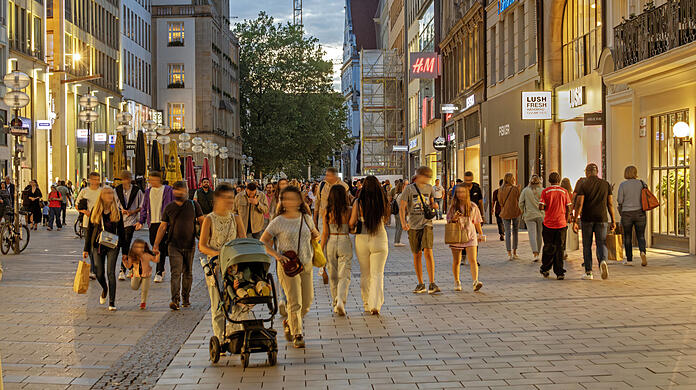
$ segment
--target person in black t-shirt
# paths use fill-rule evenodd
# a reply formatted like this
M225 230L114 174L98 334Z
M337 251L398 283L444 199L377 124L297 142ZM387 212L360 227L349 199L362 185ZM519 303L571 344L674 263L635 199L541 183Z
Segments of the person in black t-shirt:
M613 205L611 185L605 180L598 177L598 168L596 164L590 162L585 169L586 178L576 186L575 215L577 216L572 229L577 232L580 226L578 219L582 220L582 229L583 253L585 272L583 279L592 281L592 247L593 233L597 248L597 257L601 272L602 279L608 279L608 266L606 261L607 253L606 243L607 229L607 210L610 217L609 227L612 232L615 227L615 217Z
M192 284L192 265L195 252L195 223L197 222L202 225L204 218L200 205L195 201L188 199L188 190L185 182L180 181L173 184L174 201L166 206L162 213L161 223L158 229L153 249L155 255L159 254L159 246L166 232L168 236L168 255L170 260L171 280L171 299L170 308L178 311L180 298L184 307L190 307L190 292Z

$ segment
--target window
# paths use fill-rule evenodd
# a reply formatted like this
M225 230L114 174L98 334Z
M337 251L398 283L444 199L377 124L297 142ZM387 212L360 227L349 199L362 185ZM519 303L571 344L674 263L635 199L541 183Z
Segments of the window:
M184 88L184 64L168 64L168 88Z
M492 26L490 30L490 83L491 85L495 84L497 80L496 75L496 26Z
M529 59L528 65L530 66L536 63L537 30L536 19L536 7L530 0L528 4L527 11L526 13L529 21L527 24L528 25L529 37L527 41L528 45Z
M184 22L168 22L168 46L183 46L184 42Z
M518 30L517 33L518 37L517 42L518 55L517 64L517 71L522 71L524 68L526 63L525 58L525 10L529 7L525 7L523 3L518 9L517 16L517 26Z
M33 35L34 47L35 52L34 55L38 57L43 57L43 36L42 21L39 17L34 17L34 24L33 22L34 31Z
M600 0L567 0L563 20L562 35L563 79L564 83L583 77L596 68L602 47L602 29L601 25L602 13Z
M509 23L507 27L508 37L508 53L507 75L510 76L514 74L515 66L515 13L512 13L510 16Z
M184 130L184 103L169 103L168 105L169 123L169 127L173 130Z
M499 56L499 66L498 79L502 81L505 77L505 37L504 39L505 33L505 25L504 21L499 21L499 29L498 34L499 42L498 46L500 51Z

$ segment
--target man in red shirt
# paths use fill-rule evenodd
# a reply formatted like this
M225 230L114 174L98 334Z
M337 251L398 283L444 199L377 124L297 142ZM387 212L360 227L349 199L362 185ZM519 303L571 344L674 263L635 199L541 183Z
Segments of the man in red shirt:
M567 230L567 222L569 218L570 208L572 204L568 192L558 185L561 180L560 175L556 172L552 172L549 176L549 181L551 185L542 191L539 207L541 210L545 210L542 235L544 244L542 254L542 264L539 272L546 278L549 276L549 271L553 266L553 270L556 275L558 280L563 280L565 272L563 265L563 251Z

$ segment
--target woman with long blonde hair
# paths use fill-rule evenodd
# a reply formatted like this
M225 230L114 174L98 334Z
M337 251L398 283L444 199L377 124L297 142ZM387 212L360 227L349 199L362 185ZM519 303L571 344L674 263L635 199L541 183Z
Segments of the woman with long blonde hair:
M116 277L116 266L119 250L123 253L123 261L127 261L128 245L126 241L122 215L116 203L113 188L106 187L101 190L96 203L91 212L86 234L83 255L85 259L92 253L96 270L97 279L103 290L100 296L100 304L106 303L107 291L109 298L109 311L115 311ZM106 239L110 232L118 237L117 245L113 248L108 245ZM108 285L105 276L105 267L108 278Z

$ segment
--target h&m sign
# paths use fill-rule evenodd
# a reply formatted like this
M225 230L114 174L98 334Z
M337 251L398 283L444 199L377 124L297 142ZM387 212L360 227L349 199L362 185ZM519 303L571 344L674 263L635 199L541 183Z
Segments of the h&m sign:
M435 79L439 77L441 73L441 59L438 53L434 52L411 52L409 56L410 60L409 73L410 79Z

